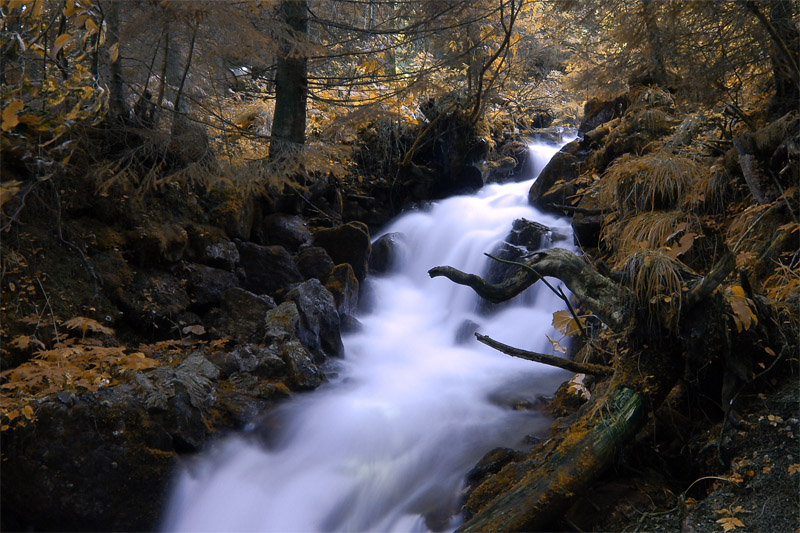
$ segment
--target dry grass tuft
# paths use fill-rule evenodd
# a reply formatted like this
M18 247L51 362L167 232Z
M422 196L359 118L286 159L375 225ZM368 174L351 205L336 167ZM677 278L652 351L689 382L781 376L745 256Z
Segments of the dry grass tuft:
M601 238L608 244L612 242L615 246L614 255L621 260L616 263L617 267L635 252L640 249L657 249L669 244L678 233L692 232L698 235L702 234L701 222L698 217L691 213L674 210L672 211L646 211L641 213L628 215L604 227Z
M623 265L623 269L628 275L631 290L634 295L637 320L647 320L646 330L654 335L675 333L677 329L684 285L680 273L684 270L679 261L660 251L654 250L640 250L630 255Z
M669 117L665 111L657 109L649 109L636 113L633 118L633 126L636 131L643 132L654 135L663 135L672 131L672 125Z
M605 191L600 193L603 198L613 190L619 211L623 213L677 208L701 174L703 168L690 158L665 152L655 152L641 157L626 155L621 157L606 170L602 180Z

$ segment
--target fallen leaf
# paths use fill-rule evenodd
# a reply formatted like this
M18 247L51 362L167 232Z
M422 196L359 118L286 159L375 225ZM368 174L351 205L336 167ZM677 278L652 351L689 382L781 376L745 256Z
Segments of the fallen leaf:
M22 100L15 100L7 104L2 113L2 123L0 126L1 131L8 131L17 126L19 119L15 114L24 108L24 104Z
M735 529L738 527L744 527L744 524L738 518L734 517L727 517L716 520L716 522L720 524L725 532Z

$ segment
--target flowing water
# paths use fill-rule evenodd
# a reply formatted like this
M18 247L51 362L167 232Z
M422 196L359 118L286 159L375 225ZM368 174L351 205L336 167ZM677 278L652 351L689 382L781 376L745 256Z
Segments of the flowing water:
M559 370L503 355L471 339L464 343L456 342L459 330L468 319L478 324L480 332L509 345L551 353L546 334L558 338L550 326L553 312L561 307L558 298L539 284L491 314L478 312L478 299L471 290L442 278L430 279L426 272L436 265L449 265L470 273L484 273L487 260L483 252L492 252L508 233L514 220L525 217L572 235L567 221L540 213L526 203L531 181L486 187L473 196L458 196L433 204L430 209L402 215L385 230L404 234L401 259L391 275L368 278L373 310L360 316L362 331L344 337L345 359L336 363L337 377L312 393L295 398L276 411L271 420L280 420L280 431L266 442L247 433L221 441L180 473L171 497L164 528L168 531L423 531L458 527L458 511L465 473L488 451L497 446L524 448L526 437L544 434L551 420L535 409L515 409L511 406L534 404L539 395L550 395L567 374ZM559 147L535 144L531 149L534 177Z

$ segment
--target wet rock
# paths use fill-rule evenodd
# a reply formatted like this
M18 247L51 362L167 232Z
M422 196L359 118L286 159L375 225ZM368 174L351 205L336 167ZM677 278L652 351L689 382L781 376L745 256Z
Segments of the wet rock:
M324 248L335 264L349 263L352 267L358 280L362 281L365 277L368 270L368 263L371 247L369 231L366 225L360 222L349 222L338 227L318 229L314 234L314 245Z
M170 274L162 272L138 272L134 276L130 285L115 292L114 296L116 303L137 326L145 330L149 335L156 334L165 335L169 333L177 316L181 314L189 306L190 300L181 280Z
M304 221L301 217L292 215L278 214L267 215L254 229L253 239L256 243L264 245L280 245L290 251L296 251L303 245L311 241L311 234Z
M294 339L297 335L300 322L300 315L295 302L287 301L267 313L264 320L262 339L263 343L284 342Z
M525 256L542 248L549 238L550 228L539 223L523 219L516 219L512 225L512 229L506 237L505 241L495 249L492 255L504 260L522 262ZM491 283L499 283L506 279L520 267L493 261L489 264L484 278Z
M509 137L498 149L497 153L501 156L498 160L487 163L489 167L488 172L487 182L493 182L502 183L526 179L529 175L525 172L530 156L530 151L527 142L520 139L516 136Z
M324 376L314 362L314 358L310 352L297 340L290 340L276 345L276 351L286 364L289 375L289 383L292 388L296 390L308 390L316 388L324 382Z
M373 274L384 274L392 272L394 268L398 265L405 253L407 248L404 234L397 232L385 234L378 238L372 245L369 261L369 272Z
M71 404L63 403L53 396L40 401L36 405L37 420L35 424L3 433L3 453L2 492L4 523L12 515L19 522L40 531L63 531L66 527L74 531L145 531L154 529L158 524L175 456L171 435L147 413L127 387L115 387L94 395L80 394Z
M246 290L239 288L230 288L222 296L222 305L220 309L214 309L206 318L206 323L213 334L218 337L229 337L238 342L258 342L263 338L266 318L268 312L277 306L270 296L256 295Z
M524 463L526 453L506 448L495 448L489 452L466 475L465 500L462 510L465 519L469 520L488 503L507 490L526 473L530 471L531 466Z
M297 336L304 346L312 352L316 360L321 362L327 357L342 357L344 350L341 339L339 316L336 310L336 302L330 292L316 279L311 279L297 286L288 293L286 299L295 302L300 318L297 332Z
M297 269L290 254L282 246L263 246L252 243L242 243L239 247L241 259L241 264L245 271L246 277L244 288L256 294L269 294L290 284L303 281L303 277Z
M455 338L455 342L457 345L461 345L469 343L475 339L474 335L481 325L471 320L465 320L457 330Z
M227 290L238 287L239 281L236 275L232 272L198 264L189 264L185 268L188 280L188 289L192 304L192 308L201 313L221 304L223 295Z
M534 182L529 192L529 203L534 206L544 211L560 213L559 209L551 207L551 204L562 205L568 204L567 198L575 193L576 189L572 182L579 176L578 165L582 158L580 140L575 140L565 146L553 156Z
M547 142L557 144L562 144L565 131L563 127L542 127L544 128L536 129L531 132L532 138L538 142Z
M281 380L287 376L287 364L268 347L251 344L238 345L228 352L216 352L208 358L219 368L221 377L225 378L237 373L242 374L247 373L255 376L272 380Z
M354 318L358 307L359 282L356 278L352 268L349 264L342 264L335 267L324 280L324 287L330 292L334 299L340 320Z
M307 247L302 249L296 256L295 261L297 268L305 279L316 278L320 280L324 279L335 266L333 261L323 247Z

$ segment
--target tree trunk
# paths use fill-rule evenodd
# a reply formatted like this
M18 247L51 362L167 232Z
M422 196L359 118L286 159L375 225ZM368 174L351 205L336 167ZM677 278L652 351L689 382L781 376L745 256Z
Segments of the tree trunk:
M665 64L663 42L657 22L659 5L653 0L641 0L647 37L649 57L648 73L652 76L653 80L658 86L667 87L669 82Z
M754 0L746 0L744 5L759 21L770 35L771 39L769 54L773 69L774 94L769 109L770 116L777 117L797 108L797 103L800 96L800 36L794 22L796 11L796 0L774 0L762 3ZM758 4L766 8L768 13L764 14Z
M292 145L303 145L305 141L306 117L306 106L308 89L307 80L307 58L302 46L308 29L307 0L284 0L280 6L280 15L289 29L281 47L281 53L277 61L276 84L276 100L271 133L270 160L276 160L282 152Z
M110 62L110 81L109 85L110 97L109 104L112 116L116 119L128 119L129 112L125 103L121 59L118 52L117 57ZM108 43L109 47L120 46L119 35L119 3L115 1L109 2L108 25Z

